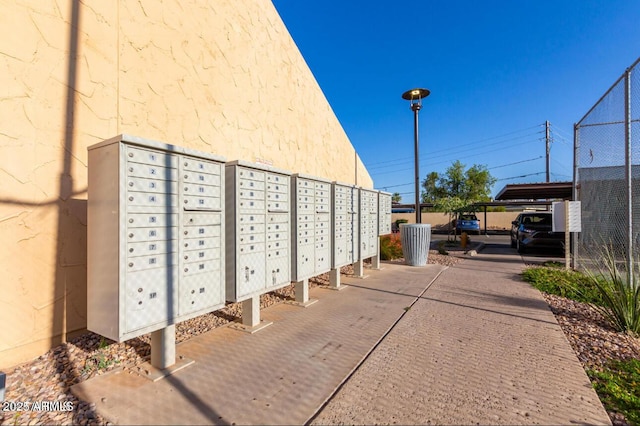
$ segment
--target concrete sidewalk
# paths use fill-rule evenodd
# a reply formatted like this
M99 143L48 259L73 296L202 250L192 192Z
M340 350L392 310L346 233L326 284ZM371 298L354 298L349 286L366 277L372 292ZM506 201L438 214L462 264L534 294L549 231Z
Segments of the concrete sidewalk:
M116 424L302 424L311 421L318 424L344 423L349 424L483 424L611 424L577 359L540 294L518 278L523 265L519 257L488 250L451 268L434 265L418 268L386 263L382 271L368 270L369 279L343 278L348 288L342 291L314 288L310 295L320 301L305 309L282 303L262 311L262 317L275 323L253 336L225 326L178 345L178 354L195 360L194 364L156 383L126 371L103 375L74 386L73 392L85 401L94 402L99 413Z
M519 257L507 254L507 249L488 248L476 257L470 258L442 273L331 400L312 421L316 424L601 424L611 424L609 419L578 360L540 293L519 279L522 265Z

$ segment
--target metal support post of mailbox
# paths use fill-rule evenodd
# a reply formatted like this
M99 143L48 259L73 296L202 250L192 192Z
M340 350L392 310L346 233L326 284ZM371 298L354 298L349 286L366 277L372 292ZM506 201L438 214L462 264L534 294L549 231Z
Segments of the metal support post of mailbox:
M270 321L264 321L260 319L260 295L256 295L248 299L242 301L242 324L233 325L232 328L252 334L259 331L274 323Z
M329 272L329 288L333 290L342 290L348 287L349 286L345 286L341 285L341 279L340 268L334 268L336 269L331 269Z
M354 270L353 275L354 277L363 279L368 277L364 274L364 259L360 259L354 263L353 266Z
M380 270L382 269L380 265L380 245L378 242L378 245L375 256L372 257L372 269L376 270Z
M293 302L294 305L303 307L307 307L317 302L318 300L309 298L309 279L303 279L305 280L298 281L294 283L295 297L295 302Z
M257 327L260 323L260 296L254 296L242 302L242 322L244 326L249 327Z
M151 365L156 368L161 369L165 369L175 364L176 358L175 329L175 325L170 325L166 327L152 332L151 335Z

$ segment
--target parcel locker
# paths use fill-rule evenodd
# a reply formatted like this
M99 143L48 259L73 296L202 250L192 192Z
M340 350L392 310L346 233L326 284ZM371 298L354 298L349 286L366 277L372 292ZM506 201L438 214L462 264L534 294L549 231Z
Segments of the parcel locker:
M223 204L224 192L223 157L128 135L121 135L89 147L88 232L88 250L87 329L120 342L220 308L224 306L224 217Z
M298 282L329 271L331 267L331 205L330 201L331 191L331 182L320 178L301 174L294 174L291 179L292 219L292 227L294 231L292 237L292 281Z
M273 167L241 161L228 162L225 167L226 197L226 299L235 302L243 301L290 284L291 280L291 262L290 173Z
M360 188L360 230L359 234L360 240L360 259L366 259L377 255L378 251L378 238L379 234L378 215L378 191L370 190Z
M352 264L360 260L359 239L359 187L345 183L333 182L331 192L332 216L331 226L333 238L332 257L332 268L335 269L345 265Z
M391 229L392 201L392 197L391 193L380 191L378 195L378 212L379 232L379 236L391 234L392 230Z

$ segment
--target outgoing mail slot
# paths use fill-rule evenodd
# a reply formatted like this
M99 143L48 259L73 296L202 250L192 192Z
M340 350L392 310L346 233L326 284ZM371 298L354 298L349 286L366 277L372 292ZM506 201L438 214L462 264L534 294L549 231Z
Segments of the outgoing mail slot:
M220 213L185 213L183 217L183 222L185 226L215 225L220 225L222 221L222 217ZM219 233L216 235L220 235Z

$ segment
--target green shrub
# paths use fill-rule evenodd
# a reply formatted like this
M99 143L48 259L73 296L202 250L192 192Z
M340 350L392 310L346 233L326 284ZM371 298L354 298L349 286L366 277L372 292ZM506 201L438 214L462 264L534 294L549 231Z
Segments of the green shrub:
M399 234L393 234L389 235L383 236L380 239L380 258L383 260L391 260L401 258L404 256L402 251L402 247L400 238Z
M543 292L564 297L581 302L602 305L602 299L599 292L588 276L576 271L562 269L557 267L540 266L536 266L525 269L522 275L524 280Z
M626 266L619 266L613 250L610 246L605 245L600 259L593 271L589 270L586 274L599 293L602 303L594 307L619 331L629 332L636 335L640 333L640 271L639 258L632 262L631 270L627 270Z
M588 370L587 372L593 383L594 388L605 406L610 411L614 410L624 414L630 424L640 425L640 360L636 359L632 359L628 361L616 361L608 363L603 371Z

